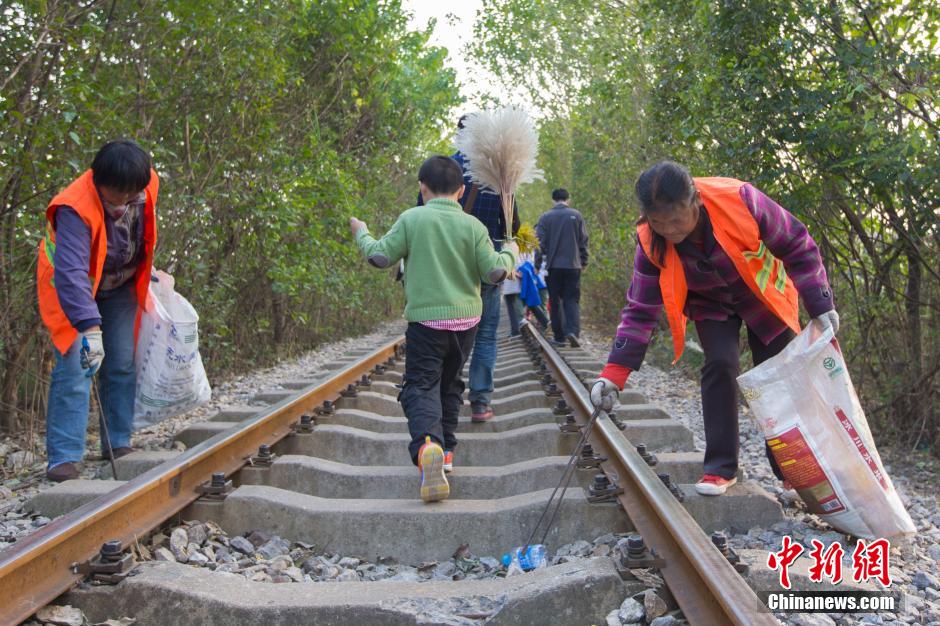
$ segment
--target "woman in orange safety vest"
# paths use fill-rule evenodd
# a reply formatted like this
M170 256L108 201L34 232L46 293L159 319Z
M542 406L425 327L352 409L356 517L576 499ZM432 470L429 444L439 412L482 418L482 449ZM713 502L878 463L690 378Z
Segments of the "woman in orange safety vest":
M149 287L156 236L155 208L159 183L149 155L132 141L122 140L104 144L95 157L91 167L51 200L46 211L46 235L38 250L37 287L40 313L55 348L56 364L52 372L47 411L47 478L57 482L79 477L78 465L83 457L92 377L98 373L102 417L111 441L102 441L102 457L120 457L132 451L130 442L136 385L134 354L136 330Z
M700 374L706 445L703 475L695 487L702 495L720 495L735 483L738 466L738 401L736 379L739 372L740 325L744 324L755 365L779 353L799 331L798 300L801 296L809 315L838 330L839 320L818 248L802 223L749 183L729 178L693 178L683 166L667 161L656 164L640 176L635 187L641 210L632 280L607 365L592 386L591 399L596 406L611 405L615 392L622 390L630 373L641 366L657 319L664 308L670 327L676 361L685 348L685 328L690 318L695 324L705 360ZM776 477L783 478L768 449L768 457Z

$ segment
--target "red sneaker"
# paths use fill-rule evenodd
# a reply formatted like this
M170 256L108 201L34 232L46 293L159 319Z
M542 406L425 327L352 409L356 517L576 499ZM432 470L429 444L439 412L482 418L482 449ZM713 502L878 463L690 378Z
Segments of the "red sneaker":
M714 496L724 494L726 490L737 482L736 476L728 479L716 475L704 474L703 476L695 486L696 491L701 495Z
M478 403L473 403L471 406L471 421L475 423L483 423L488 421L493 418L494 414L493 410L488 404Z
M431 440L430 436L426 436L426 441L419 450L418 457L418 464L421 474L420 498L426 502L432 502L446 499L449 495L449 484L444 473L444 452L441 446Z
M445 473L450 473L453 469L453 456L454 454L452 450L446 450L444 453L444 458L443 469Z

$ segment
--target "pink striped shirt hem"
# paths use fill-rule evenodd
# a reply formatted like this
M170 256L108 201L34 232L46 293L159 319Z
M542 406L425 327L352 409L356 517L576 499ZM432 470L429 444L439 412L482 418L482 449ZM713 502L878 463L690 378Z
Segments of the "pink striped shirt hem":
M480 321L481 317L477 316L478 317L459 318L443 320L433 320L420 322L423 326L438 330L454 332L465 331L477 325Z

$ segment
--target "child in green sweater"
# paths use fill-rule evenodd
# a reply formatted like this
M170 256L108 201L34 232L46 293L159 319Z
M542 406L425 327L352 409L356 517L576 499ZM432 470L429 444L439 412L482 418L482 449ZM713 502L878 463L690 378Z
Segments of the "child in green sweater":
M480 282L499 283L514 269L518 250L514 243L505 246L501 252L495 252L486 229L480 221L463 211L458 201L464 192L463 171L451 157L435 156L426 160L419 171L419 187L426 204L403 212L385 236L377 240L370 235L364 222L351 217L350 225L354 238L371 265L381 269L395 266L404 258L407 331L405 374L399 399L409 423L411 459L421 470L420 497L427 502L448 498L450 487L444 474L452 469L458 419L464 388L460 375L472 346L482 311Z

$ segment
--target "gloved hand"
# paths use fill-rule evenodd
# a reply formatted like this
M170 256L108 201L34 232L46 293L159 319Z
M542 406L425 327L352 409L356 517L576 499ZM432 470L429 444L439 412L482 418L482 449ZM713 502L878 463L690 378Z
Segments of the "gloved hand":
M82 333L80 356L81 367L86 370L85 377L93 377L100 367L104 357L104 351L102 339L102 333L100 329L98 330L87 330Z
M838 333L840 326L840 320L837 311L833 309L815 318L819 322L824 330L831 326L833 330L834 335Z
M591 387L590 398L592 404L595 408L608 412L612 410L619 391L618 387L611 381L605 378L601 377L594 381Z

